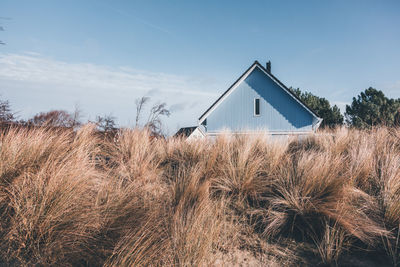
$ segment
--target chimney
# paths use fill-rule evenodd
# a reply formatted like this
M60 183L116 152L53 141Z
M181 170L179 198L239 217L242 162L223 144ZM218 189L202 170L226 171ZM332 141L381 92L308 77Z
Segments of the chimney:
M271 63L269 60L266 64L266 67L267 73L271 73Z

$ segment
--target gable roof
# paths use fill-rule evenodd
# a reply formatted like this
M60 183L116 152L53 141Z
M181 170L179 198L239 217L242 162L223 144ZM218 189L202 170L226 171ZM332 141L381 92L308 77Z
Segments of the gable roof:
M275 82L280 87L292 97L309 112L316 118L321 120L317 114L308 106L294 93L273 75L270 73L256 60L230 87L203 113L198 120L200 125L204 120L217 106L220 103L234 90L235 90L240 83L248 77L253 70L257 67L265 74Z

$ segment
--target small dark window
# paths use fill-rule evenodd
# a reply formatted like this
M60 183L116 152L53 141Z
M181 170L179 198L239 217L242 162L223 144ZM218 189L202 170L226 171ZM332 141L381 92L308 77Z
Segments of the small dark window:
M202 123L203 126L207 126L207 119L205 119Z
M260 99L256 98L254 101L254 115L256 116L260 115Z

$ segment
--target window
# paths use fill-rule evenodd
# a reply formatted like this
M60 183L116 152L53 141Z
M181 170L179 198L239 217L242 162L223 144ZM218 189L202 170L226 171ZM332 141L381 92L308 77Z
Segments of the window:
M261 99L258 98L254 99L254 116L260 116L260 100Z

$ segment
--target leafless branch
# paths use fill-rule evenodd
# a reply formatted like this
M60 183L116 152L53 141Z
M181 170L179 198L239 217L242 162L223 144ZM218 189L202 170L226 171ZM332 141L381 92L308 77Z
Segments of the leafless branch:
M110 114L109 115L99 116L97 116L96 121L97 126L98 126L101 131L108 132L112 131L116 129L116 121L115 123L116 118Z
M161 117L164 116L170 116L170 112L167 107L166 103L159 103L151 107L147 120L143 127L149 129L150 132L154 135L163 135L162 132L162 124ZM137 113L136 116L136 123L135 127L139 127L139 125L140 117L143 112L144 107L147 102L150 101L150 97L143 97L141 98L140 98L135 101Z
M135 100L136 108L136 114L135 123L135 127L138 127L139 125L139 123L140 117L143 111L143 109L146 104L150 99L149 97L144 96Z

